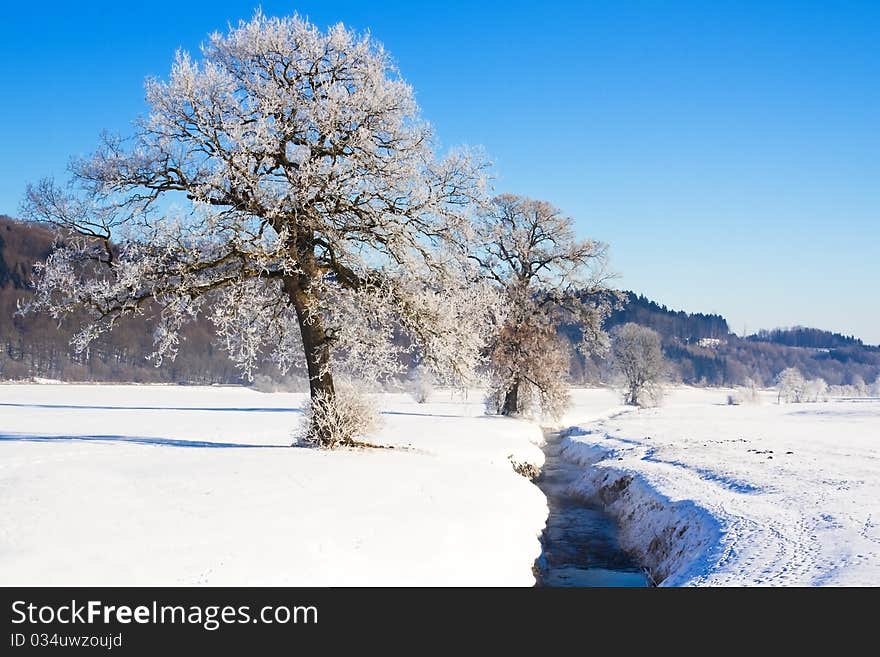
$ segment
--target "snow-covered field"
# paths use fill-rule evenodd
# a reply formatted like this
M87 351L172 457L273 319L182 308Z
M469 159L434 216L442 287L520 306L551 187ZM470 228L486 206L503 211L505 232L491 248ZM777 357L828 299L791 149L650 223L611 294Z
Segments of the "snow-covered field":
M726 406L726 390L678 388L655 410L626 410L616 407L612 393L599 390L577 391L576 404L563 423L572 427L564 456L588 466L577 488L584 496L600 500L621 522L623 543L640 554L642 561L664 585L880 585L880 399L840 399L822 403L776 405L773 393L763 393L759 405Z
M0 585L529 585L548 508L540 490L514 472L508 458L541 464L540 429L528 422L483 416L478 392L465 399L443 392L431 403L418 405L405 395L383 395L384 427L374 440L396 448L329 451L288 448L304 396L231 387L0 385ZM664 585L880 585L880 399L834 400L826 403L777 405L769 392L756 405L727 406L725 390L677 388L658 409L626 409L609 390L574 390L575 403L560 425L571 427L563 455L585 465L578 493L605 504L622 525L622 540Z
M384 395L384 428L374 440L406 448L324 451L288 448L304 397L294 394L266 394L233 387L2 385L0 389L0 585L532 585L532 563L540 552L539 536L548 511L543 495L528 480L514 473L507 455L540 465L540 429L524 421L483 417L479 394L467 401L445 393L429 404L418 405L405 395Z

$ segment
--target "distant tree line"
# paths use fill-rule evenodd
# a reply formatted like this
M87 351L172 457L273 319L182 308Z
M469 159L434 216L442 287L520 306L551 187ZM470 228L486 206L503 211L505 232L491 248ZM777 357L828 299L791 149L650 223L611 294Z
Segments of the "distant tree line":
M628 323L634 323L651 328L669 340L673 339L683 343L687 343L706 338L725 338L731 333L726 318L716 314L690 313L682 311L674 311L647 298L643 295L637 295L633 292L625 292L626 300L609 318L608 325L612 327Z
M114 381L196 383L243 383L245 379L216 341L212 327L204 319L185 327L178 357L157 367L146 358L154 351L151 323L143 319L125 318L119 330L101 335L86 353L78 356L69 344L78 323L74 317L59 326L50 317L41 314L17 315L17 303L32 294L29 285L34 263L47 257L56 234L46 228L0 216L0 379L17 380L38 377L73 381ZM672 378L693 385L746 385L750 381L765 386L773 385L781 371L794 367L809 380L822 379L832 386L856 385L860 381L875 381L880 373L880 348L867 346L854 337L800 327L761 332L744 339L730 333L727 321L721 315L675 311L635 293L626 292L604 324L607 331L630 322L655 330L660 336L664 355L670 363ZM598 355L584 356L576 347L585 338L573 322L559 328L567 349L569 380L576 384L597 383L611 379L608 359ZM268 363L259 369L260 380L280 380L281 374ZM706 347L705 339L719 341Z
M605 328L611 330L630 322L653 329L660 335L664 354L671 366L671 377L687 384L743 386L754 383L763 386L773 386L781 371L794 367L809 379L822 379L832 386L847 386L862 381L874 381L880 373L880 348L866 345L855 338L817 329L794 328L760 332L745 339L731 333L724 317L715 314L693 313L672 310L633 292L624 292L624 300L610 315ZM600 357L584 358L572 353L570 368L573 380L582 384L609 379L608 364ZM573 325L562 326L561 332L574 344L579 338L578 328Z
M779 328L771 330L762 330L746 338L750 341L759 342L765 342L795 347L819 349L827 349L856 346L863 346L863 342L855 337L813 328L797 326L790 328Z

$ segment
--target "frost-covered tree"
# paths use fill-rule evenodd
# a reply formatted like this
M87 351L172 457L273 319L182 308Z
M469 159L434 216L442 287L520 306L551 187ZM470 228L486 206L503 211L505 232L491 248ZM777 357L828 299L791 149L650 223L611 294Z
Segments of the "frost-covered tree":
M828 386L825 380L821 378L817 378L806 381L803 387L803 401L808 402L817 402L825 398L825 396L828 390Z
M466 229L470 205L480 192L480 165L464 152L437 159L429 126L420 119L411 87L398 75L382 46L339 25L322 32L301 17L269 18L259 14L207 39L200 60L178 52L168 80L148 79L145 89L150 114L138 121L132 138L106 137L94 156L71 164L72 180L64 187L47 180L28 188L24 210L31 219L53 222L64 230L57 249L39 269L33 310L45 310L57 317L84 306L93 317L74 342L80 350L126 315L159 311L154 355L158 362L176 354L181 326L203 313L210 317L230 354L247 375L266 357L284 370L304 362L316 411L334 404L334 372L342 368L368 380L395 372L400 366L398 330L407 333L419 359L441 376L461 379L475 368L485 336L482 319L488 305L483 288L463 279L463 257L445 246ZM336 442L313 412L309 436L322 445Z
M807 383L800 371L797 368L791 367L783 370L778 374L776 379L778 396L778 402L789 402L798 403L802 401Z
M586 353L606 345L602 325L616 296L607 286L606 246L594 240L576 238L572 220L548 202L505 194L495 198L478 217L477 245L470 255L485 279L495 286L502 296L502 312L497 317L497 331L492 341L489 361L492 379L488 402L490 410L507 415L537 412L549 417L559 416L567 404L568 396L566 383L569 355L567 345L557 334L557 326L562 322L577 324L584 338L578 348Z
M420 404L428 403L434 393L433 376L431 372L428 368L419 365L411 374L407 383L406 388L415 401Z
M662 396L663 384L668 372L668 367L662 352L660 335L652 329L633 323L626 323L612 330L611 355L611 364L615 371L622 377L624 385L624 400L626 404L642 406L657 404Z
M854 391L854 396L863 397L868 395L868 387L863 377L857 374L853 374L851 378L850 384Z

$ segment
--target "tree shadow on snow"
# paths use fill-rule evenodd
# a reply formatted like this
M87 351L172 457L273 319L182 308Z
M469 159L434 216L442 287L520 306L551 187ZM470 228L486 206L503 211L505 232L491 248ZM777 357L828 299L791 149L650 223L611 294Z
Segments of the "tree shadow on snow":
M121 410L194 411L217 412L250 412L273 413L301 413L303 408L291 407L182 407L158 406L116 406L82 405L42 404L10 403L0 403L0 407L32 408L74 410Z
M385 410L381 411L381 415L403 416L424 417L446 418L463 419L468 419L469 416L449 414L445 414L425 412L425 413L401 411L394 411Z
M0 442L113 442L172 447L185 448L207 448L211 449L236 448L265 448L290 449L285 445L262 445L175 439L156 437L149 437L114 435L65 435L47 436L31 434L0 434Z

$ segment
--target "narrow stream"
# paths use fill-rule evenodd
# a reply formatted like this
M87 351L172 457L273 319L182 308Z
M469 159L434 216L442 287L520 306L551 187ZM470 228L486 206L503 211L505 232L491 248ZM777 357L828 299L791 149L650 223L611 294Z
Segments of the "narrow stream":
M561 458L561 436L557 433L545 432L545 464L536 483L548 499L549 515L542 539L542 553L536 562L538 585L560 587L648 587L646 575L635 561L620 548L617 537L618 531L615 521L601 510L568 493L568 488L583 472L582 467Z

